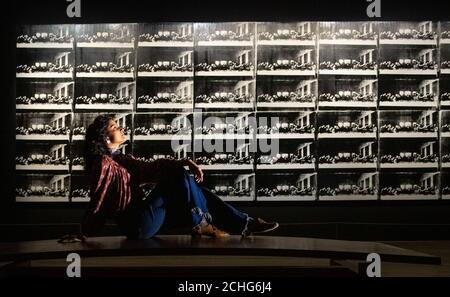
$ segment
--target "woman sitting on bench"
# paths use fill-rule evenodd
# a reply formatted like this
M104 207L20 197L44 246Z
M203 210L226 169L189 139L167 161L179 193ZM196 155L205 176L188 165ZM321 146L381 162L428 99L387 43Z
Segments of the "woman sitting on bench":
M138 160L132 154L123 154L119 148L126 140L123 128L118 126L113 117L101 115L88 127L85 139L85 169L90 181L90 201L81 224L80 233L63 237L62 241L83 241L105 223L106 219L115 219L123 234L132 239L145 239L153 237L160 230L163 225L189 227L192 236L226 237L230 234L239 234L246 237L252 234L267 232L275 229L280 225L275 222L267 222L259 218L253 218L225 202L208 188L199 185L203 180L203 173L200 167L190 159L160 159L150 162ZM146 196L143 190L144 185L155 185L150 194ZM184 166L187 166L195 177L191 176Z

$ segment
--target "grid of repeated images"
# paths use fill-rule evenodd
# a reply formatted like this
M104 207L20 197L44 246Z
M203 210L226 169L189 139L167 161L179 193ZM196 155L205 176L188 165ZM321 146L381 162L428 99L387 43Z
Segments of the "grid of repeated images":
M122 151L148 161L164 158L190 157L203 167L205 174L204 184L227 201L309 201L450 199L450 22L312 22L278 23L274 22L109 24L74 25L30 25L17 27L16 142L16 202L88 202L88 183L83 174L82 144L87 125L99 114L113 114L125 129L128 140ZM263 150L263 143L278 143L279 151L275 154ZM222 141L232 149L219 152L207 148ZM279 117L276 124L270 123L270 117ZM205 125L208 118L213 125Z

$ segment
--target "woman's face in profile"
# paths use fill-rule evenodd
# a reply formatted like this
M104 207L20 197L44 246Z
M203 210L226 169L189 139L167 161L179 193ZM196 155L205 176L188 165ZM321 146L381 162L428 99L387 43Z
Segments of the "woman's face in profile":
M112 120L110 120L108 124L107 130L107 134L110 141L110 143L106 143L107 147L112 148L114 148L123 143L127 140L124 134L124 128L119 126L116 121Z

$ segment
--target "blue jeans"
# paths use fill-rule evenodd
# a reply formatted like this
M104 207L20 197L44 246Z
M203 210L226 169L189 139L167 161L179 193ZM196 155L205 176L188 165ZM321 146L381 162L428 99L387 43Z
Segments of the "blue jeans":
M186 169L182 168L178 171L171 173L169 177L159 182L146 199L132 202L125 212L118 219L118 224L124 234L129 238L140 239L144 239L152 237L160 230L162 226L179 227L189 227L191 228L200 224L211 223L218 227L230 233L239 234L244 234L250 217L245 213L241 212L226 202L222 201L220 197L213 193L207 187L199 186Z

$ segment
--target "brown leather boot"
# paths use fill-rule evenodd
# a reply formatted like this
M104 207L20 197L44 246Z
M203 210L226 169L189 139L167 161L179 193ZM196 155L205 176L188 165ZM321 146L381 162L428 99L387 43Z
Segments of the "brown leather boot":
M217 238L221 238L230 236L230 234L224 231L219 229L215 226L211 224L204 225L200 224L191 229L191 235L194 237L200 237L203 235L212 237Z

